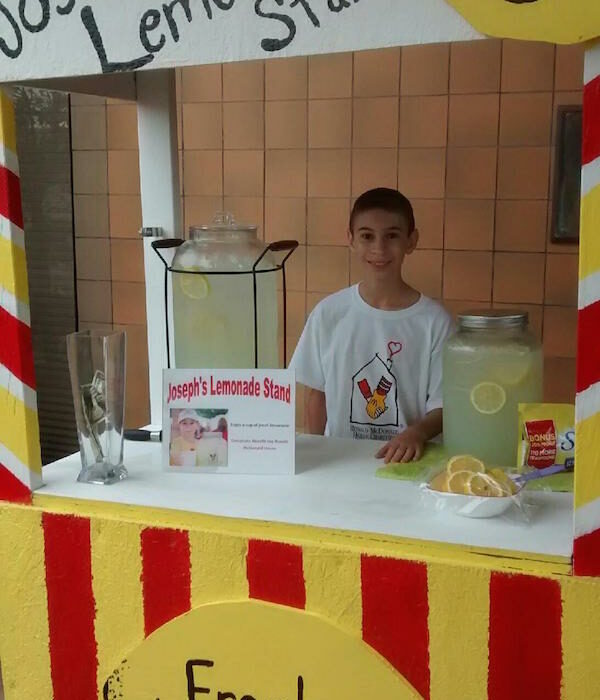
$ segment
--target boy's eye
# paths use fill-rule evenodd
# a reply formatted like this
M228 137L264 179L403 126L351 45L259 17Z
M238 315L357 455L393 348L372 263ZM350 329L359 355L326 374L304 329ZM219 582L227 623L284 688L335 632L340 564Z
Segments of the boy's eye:
M369 241L373 239L373 234L368 232L363 232L360 234L361 240L368 241Z

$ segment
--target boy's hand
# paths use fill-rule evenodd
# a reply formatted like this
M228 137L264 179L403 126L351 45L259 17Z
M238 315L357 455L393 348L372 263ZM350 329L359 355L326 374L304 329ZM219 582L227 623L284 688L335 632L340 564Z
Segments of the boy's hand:
M420 459L423 454L424 447L427 437L421 429L415 426L410 426L393 438L376 453L376 458L384 458L384 463L397 462L406 463L411 461Z

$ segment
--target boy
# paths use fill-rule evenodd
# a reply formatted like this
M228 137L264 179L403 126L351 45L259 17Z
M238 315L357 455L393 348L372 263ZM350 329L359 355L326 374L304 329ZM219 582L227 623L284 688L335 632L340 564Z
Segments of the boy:
M387 462L407 462L421 457L425 442L440 434L442 429L442 349L444 341L453 331L452 319L441 306L408 285L402 277L403 260L415 250L418 240L413 211L410 201L395 189L377 188L364 193L355 201L350 218L348 236L350 246L362 267L362 282L333 294L321 301L309 316L290 365L296 372L296 380L308 388L306 421L308 433L388 441L376 454Z

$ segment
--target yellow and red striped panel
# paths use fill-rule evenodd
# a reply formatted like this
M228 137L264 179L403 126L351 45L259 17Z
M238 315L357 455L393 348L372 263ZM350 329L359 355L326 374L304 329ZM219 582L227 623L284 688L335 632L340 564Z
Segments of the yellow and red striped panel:
M22 531L14 521L34 512L40 521L35 552L43 551L47 601L47 652L40 655L40 635L18 649L26 660L21 666L11 657L7 675L17 690L27 686L31 665L49 666L53 700L100 697L105 680L129 652L160 626L202 602L253 598L318 613L369 644L408 680L424 699L439 700L470 697L494 700L569 700L583 697L581 689L599 686L600 672L594 660L600 633L600 608L596 602L584 613L581 601L600 600L600 582L570 577L539 577L443 563L428 563L314 545L305 546L222 534L143 526L136 523L45 513L29 508L12 513L10 532ZM17 579L16 567L24 567L24 559L10 565L9 580ZM577 625L585 618L586 636L577 635ZM3 607L16 598L0 592ZM35 614L45 614L40 602ZM578 586L582 588L582 600L577 599ZM16 641L7 638L5 649Z
M41 463L38 420L29 307L28 286L18 165L16 154L16 130L13 104L5 91L0 91L0 358L0 500L30 502L32 490L41 485Z
M576 416L576 450L574 572L579 575L600 576L600 197L600 44L596 43L586 51L584 77L584 117L582 163L582 187L580 251Z

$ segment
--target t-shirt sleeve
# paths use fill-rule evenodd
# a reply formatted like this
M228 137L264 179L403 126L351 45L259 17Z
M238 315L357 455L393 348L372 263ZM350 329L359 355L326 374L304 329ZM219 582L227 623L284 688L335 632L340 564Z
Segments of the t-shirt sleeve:
M432 334L433 338L430 362L428 388L426 406L426 413L441 408L443 403L442 380L442 367L443 347L446 339L455 333L455 325L451 317L444 309L439 314L434 320L432 326Z
M318 308L315 308L308 318L289 366L296 374L296 381L308 387L321 391L325 390L325 379L320 348L320 333L322 325Z

